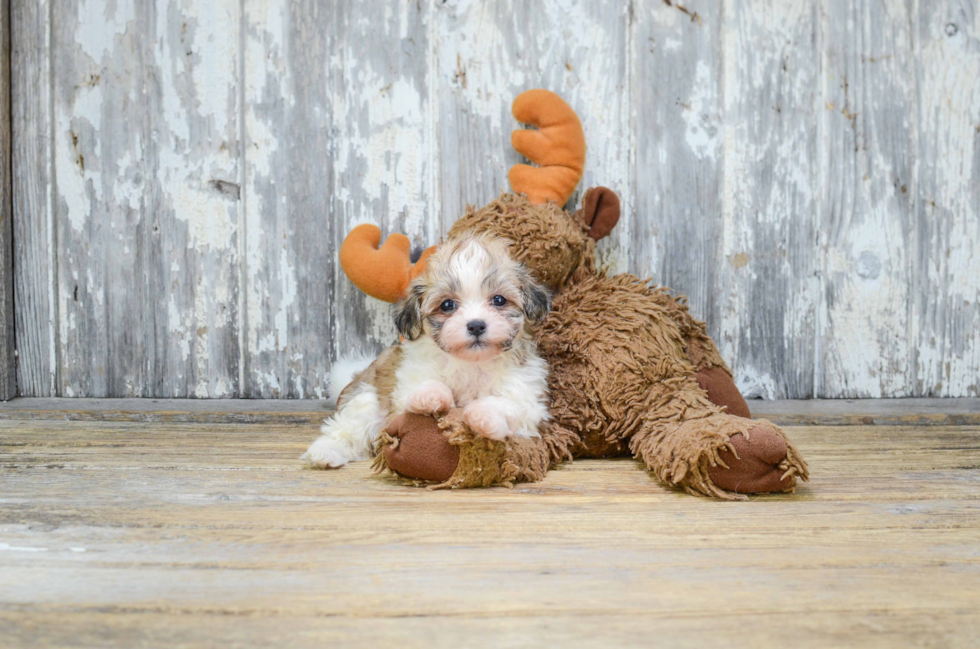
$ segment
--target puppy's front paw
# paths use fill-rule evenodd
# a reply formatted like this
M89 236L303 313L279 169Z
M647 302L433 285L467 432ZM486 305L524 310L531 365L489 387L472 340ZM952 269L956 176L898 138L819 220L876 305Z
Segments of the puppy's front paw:
M326 436L322 436L316 440L300 458L302 460L306 460L311 468L318 468L322 469L339 468L347 464L349 460L347 452L342 445L332 438Z
M509 427L504 416L494 407L479 401L475 401L465 407L463 411L463 419L472 430L481 436L491 439L501 441L511 436L512 432Z
M450 389L443 383L433 380L426 380L409 396L406 406L407 411L418 414L429 415L448 411L455 406L454 398Z

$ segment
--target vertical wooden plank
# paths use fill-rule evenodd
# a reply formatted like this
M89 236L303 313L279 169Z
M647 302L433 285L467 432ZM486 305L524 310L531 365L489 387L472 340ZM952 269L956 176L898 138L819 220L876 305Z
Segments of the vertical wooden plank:
M245 157L244 209L245 219L243 270L243 396L257 398L323 396L324 378L332 355L335 246L335 216L331 213L333 195L332 148L336 140L347 136L331 130L331 75L328 68L337 41L332 21L340 15L318 2L281 3L264 0L245 1L244 81Z
M629 97L630 4L595 0L573 3L551 0L530 3L505 0L493 3L446 2L436 4L435 28L436 38L434 93L438 98L439 169L438 175L442 233L464 212L465 204L483 205L508 189L507 170L522 159L510 146L510 132L519 126L510 114L511 101L521 92L531 88L547 88L561 95L577 112L583 124L588 148L585 174L579 189L602 184L616 191L623 201L624 215L613 234L599 245L603 262L614 271L626 270L631 224ZM578 207L579 193L570 199L570 205Z
M16 396L16 363L14 337L13 288L12 207L10 162L11 158L10 127L11 123L10 78L10 16L8 0L0 0L0 400L8 400Z
M308 335L321 341L314 349L303 348L290 336L289 316L306 305L296 305L297 267L311 261L304 269L305 280L319 287L321 294L308 305L329 305L333 288L332 275L316 264L318 259L298 260L289 252L294 243L289 231L294 222L322 221L322 227L311 235L327 257L332 247L331 220L327 216L329 175L325 124L308 129L311 110L325 122L325 62L329 32L326 11L320 12L316 4L249 0L244 3L244 138L243 233L244 253L240 262L242 301L242 397L263 398L285 396L292 380L302 381L302 372L287 378L288 355L292 350L301 362L320 351L330 338L331 316L327 308L315 322L306 321ZM306 206L301 214L296 203ZM309 65L319 58L321 65Z
M237 286L238 134L237 93L239 14L237 1L172 0L165 2L58 0L53 10L54 149L58 278L55 289L58 308L59 395L72 396L228 397L238 393Z
M436 172L433 166L436 145L432 127L438 118L430 87L432 2L389 3L384 0L346 0L334 23L335 47L330 63L332 83L331 94L333 174L332 220L342 226L335 232L332 254L335 258L344 235L357 224L370 221L380 225L385 236L393 232L403 232L412 240L415 255L436 242L437 204L433 201ZM397 335L388 305L366 297L348 281L336 263L333 351L335 355L361 350L375 351L396 341Z
M142 137L151 166L145 172L146 215L141 225L147 260L143 270L147 279L144 316L147 345L154 351L148 392L154 396L215 398L239 396L239 267L241 120L241 4L239 0L158 0L152 8L136 3L145 59L144 77L148 96L147 114Z
M817 397L896 397L912 395L910 380L910 346L915 344L909 325L911 286L910 267L916 191L916 108L915 65L911 29L914 21L906 4L900 0L829 0L823 11L826 37L823 75L826 135L824 141L825 185L822 223L824 301L822 305Z
M385 233L406 232L420 251L432 241L432 147L431 125L434 121L427 80L429 3L340 2L329 5L313 1L285 3L250 0L246 5L246 131L246 320L245 341L247 397L323 397L329 364L339 354L377 350L398 340L387 305L367 297L350 284L335 261L341 240L352 227L362 222L377 222Z
M132 368L133 360L144 356L140 303L148 297L142 285L137 229L142 213L141 187L133 193L133 200L119 200L118 179L126 174L128 164L120 161L126 152L136 165L144 159L139 147L142 98L140 60L137 47L133 2L89 4L83 0L55 0L52 11L52 122L54 249L57 271L53 289L58 314L56 334L59 369L56 396L138 396L145 377L142 367Z
M819 253L817 246L819 159L817 122L820 97L819 8L807 3L787 3L774 0L763 4L732 0L724 4L724 146L722 254L718 261L717 312L720 346L724 357L732 359L737 384L747 398L808 398L813 396L815 342L819 299Z
M15 323L18 359L17 385L19 394L33 396L52 396L56 394L57 358L54 332L56 327L57 311L52 289L56 276L54 232L52 217L52 202L54 177L51 158L50 1L25 2L17 0L11 3L11 65L13 208Z
M919 157L915 220L916 245L912 260L913 299L912 328L913 381L910 390L917 396L980 396L980 4L967 0L921 3L917 17L916 78L918 82Z
M721 185L725 127L722 100L722 36L723 14L720 4L704 2L638 2L636 8L632 58L633 129L636 142L634 187L636 213L633 220L630 253L630 271L687 296L693 315L708 322L709 330L732 362L732 344L722 336L720 310L722 287L718 276L723 262L721 250L722 224Z

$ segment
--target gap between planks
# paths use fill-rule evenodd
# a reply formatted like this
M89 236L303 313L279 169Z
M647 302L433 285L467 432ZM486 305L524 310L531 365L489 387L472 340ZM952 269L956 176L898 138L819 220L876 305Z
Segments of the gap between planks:
M297 423L317 423L332 414L333 409L327 401L306 400L82 399L58 398L17 398L0 405L0 420L132 421L137 422L208 423ZM754 417L769 419L778 425L791 426L811 425L826 426L880 425L901 426L980 425L980 398L911 398L907 399L748 401Z

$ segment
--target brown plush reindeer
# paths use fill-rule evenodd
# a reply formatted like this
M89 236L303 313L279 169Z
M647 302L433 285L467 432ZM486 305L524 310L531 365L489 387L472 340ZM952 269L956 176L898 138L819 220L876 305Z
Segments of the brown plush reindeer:
M541 428L541 438L498 442L479 437L467 429L457 409L437 418L403 413L390 421L379 445L376 465L419 482L444 487L470 487L540 480L551 466L576 457L602 458L632 454L665 483L698 494L736 500L749 493L791 491L799 478L807 480L807 465L779 428L766 420L752 420L747 406L703 324L693 318L683 300L628 273L609 277L596 269L595 242L610 232L619 218L619 199L607 188L588 190L581 209L573 213L561 209L581 178L585 154L584 136L577 116L562 99L546 90L531 90L517 97L512 108L515 118L538 129L514 131L513 147L540 166L517 165L509 176L514 191L477 210L472 208L451 227L450 236L466 231L489 232L513 240L512 254L554 292L554 311L535 329L541 355L550 363L551 420ZM407 239L394 234L379 251L380 233L374 226L360 226L345 241L340 255L346 274L365 292L388 301L397 300L424 263L409 263Z

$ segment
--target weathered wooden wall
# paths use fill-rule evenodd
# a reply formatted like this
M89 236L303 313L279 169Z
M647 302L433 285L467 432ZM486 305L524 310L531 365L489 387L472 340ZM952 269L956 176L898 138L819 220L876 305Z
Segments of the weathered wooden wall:
M0 402L16 396L16 368L13 311L13 273L11 169L10 164L10 76L9 55L10 51L9 26L9 0L0 0Z
M336 265L336 248L351 226L368 220L408 234L419 249L437 240L468 203L484 203L506 187L506 170L520 158L509 148L510 102L524 88L547 87L565 96L582 118L590 150L583 186L606 184L623 197L624 217L601 251L609 268L648 276L690 296L693 312L706 320L748 397L977 396L980 392L980 4L976 0L666 1L549 0L524 2L337 0L11 0L13 24L13 143L18 377L20 394L82 396L321 397L329 364L339 353L377 348L395 339L385 306L353 290Z

